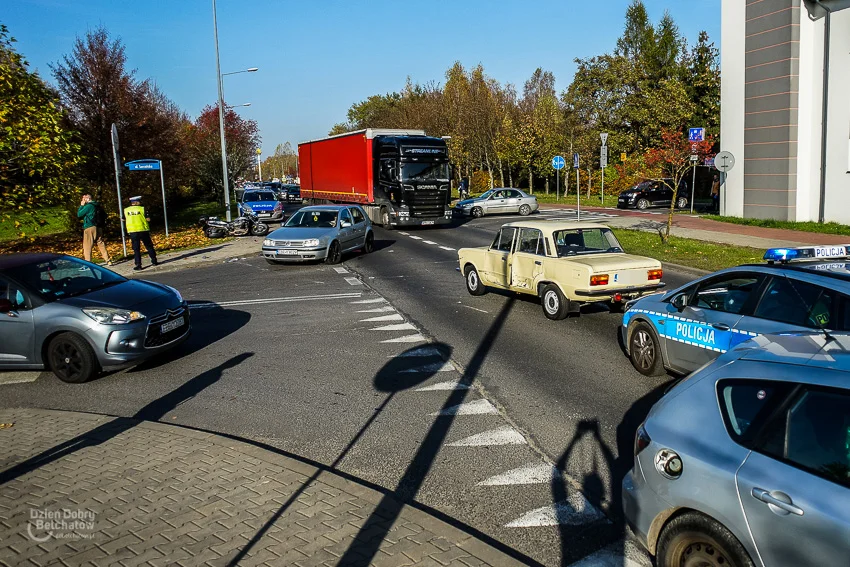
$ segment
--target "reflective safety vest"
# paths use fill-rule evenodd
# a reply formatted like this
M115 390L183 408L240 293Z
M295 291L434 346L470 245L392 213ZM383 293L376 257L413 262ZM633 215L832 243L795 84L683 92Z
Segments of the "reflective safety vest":
M135 205L124 208L124 212L126 220L126 229L128 233L140 232L145 231L149 231L149 225L145 216L144 207Z

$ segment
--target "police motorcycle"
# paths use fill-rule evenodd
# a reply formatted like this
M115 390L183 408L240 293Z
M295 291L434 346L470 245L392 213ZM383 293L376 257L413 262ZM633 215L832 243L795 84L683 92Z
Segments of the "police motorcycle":
M247 235L262 236L268 234L270 229L269 225L259 220L257 214L249 209L242 209L240 216L229 222L214 216L203 216L199 218L199 223L208 238L221 238L227 236L243 236Z

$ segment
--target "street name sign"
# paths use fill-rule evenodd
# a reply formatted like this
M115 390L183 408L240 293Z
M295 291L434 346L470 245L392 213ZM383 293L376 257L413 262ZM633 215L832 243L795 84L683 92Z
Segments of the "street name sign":
M700 142L704 140L705 132L705 128L689 128L689 141L694 142Z
M160 170L160 160L136 160L124 164L130 171L147 170Z

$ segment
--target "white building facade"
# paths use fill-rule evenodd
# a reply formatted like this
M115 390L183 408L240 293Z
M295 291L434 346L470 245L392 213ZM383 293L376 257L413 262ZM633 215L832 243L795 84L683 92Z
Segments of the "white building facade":
M798 221L831 221L850 224L850 0L722 0L721 49L721 149L732 153L737 162L726 176L721 198L721 213L731 216Z

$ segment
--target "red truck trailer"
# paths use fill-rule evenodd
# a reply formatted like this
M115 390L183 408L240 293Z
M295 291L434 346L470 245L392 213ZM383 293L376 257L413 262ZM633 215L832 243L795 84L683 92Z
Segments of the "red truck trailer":
M416 226L446 224L451 221L450 196L450 172L447 147L444 139L426 136L423 130L379 129L367 129L298 144L298 155L302 197L312 203L359 203L373 222L390 229L399 226Z

